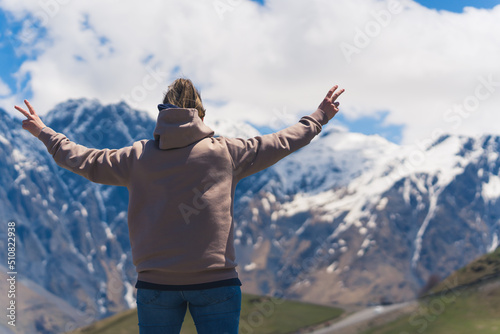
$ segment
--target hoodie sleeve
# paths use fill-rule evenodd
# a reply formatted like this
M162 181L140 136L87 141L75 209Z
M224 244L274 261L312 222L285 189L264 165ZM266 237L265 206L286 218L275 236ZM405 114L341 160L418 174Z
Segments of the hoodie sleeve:
M68 170L84 177L93 182L110 185L123 186L127 186L130 174L132 159L129 159L133 153L133 146L127 147L120 149L91 149L75 143L71 141L64 135L60 133L56 133L53 129L46 127L42 131L38 137L45 145L57 164L62 167Z
M329 122L326 115L320 108L312 114L304 117L296 124L278 132L272 134L260 136L244 140L239 138L233 139L226 139L229 152L233 161L234 175L239 179L249 176L271 166L291 153L309 144L312 139L321 132L322 126Z

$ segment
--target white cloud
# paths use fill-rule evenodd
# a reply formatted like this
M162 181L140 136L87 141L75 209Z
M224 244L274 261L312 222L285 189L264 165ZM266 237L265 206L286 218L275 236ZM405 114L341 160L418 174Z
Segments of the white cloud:
M11 94L11 90L10 90L9 86L0 79L0 97L9 95Z
M344 115L349 118L362 117L383 110L389 110L387 122L405 125L404 140L409 143L430 136L433 130L441 129L445 132L472 134L487 132L499 133L500 113L494 113L500 104L500 85L494 86L488 97L485 89L478 89L482 94L477 107L472 105L477 88L485 78L500 83L500 70L497 59L500 52L500 5L492 10L468 9L462 14L430 10L408 0L401 0L401 10L395 10L394 0L310 0L267 0L265 8L247 0L235 1L124 1L98 0L82 1L60 0L30 1L0 0L0 7L10 11L20 19L27 11L41 18L47 29L47 37L36 46L41 52L35 60L24 62L18 76L31 75L30 84L34 94L32 101L41 113L53 107L56 103L75 97L96 97L105 103L112 103L124 98L135 107L156 114L156 104L160 102L168 83L180 74L190 77L201 90L208 109L208 117L246 119L258 124L265 124L281 115L283 110L297 116L315 109L332 84L338 83L348 90L341 99ZM357 49L348 60L340 47L347 44ZM220 15L213 3L222 3L232 7ZM453 105L471 103L462 112L448 111Z

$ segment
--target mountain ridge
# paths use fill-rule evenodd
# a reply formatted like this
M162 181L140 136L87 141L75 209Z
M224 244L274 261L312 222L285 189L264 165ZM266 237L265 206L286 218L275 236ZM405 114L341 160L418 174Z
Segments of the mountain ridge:
M498 244L500 213L499 199L500 195L500 137L489 135L474 137L445 135L423 147L407 147L394 144L380 137L351 133L329 124L312 143L266 170L242 180L236 189L235 214L235 240L240 276L248 293L275 295L333 305L370 305L385 300L395 302L413 299L432 274L444 276ZM3 221L14 219L18 222L19 252L25 257L20 267L27 277L38 281L48 291L62 298L79 310L92 310L94 319L98 319L133 306L136 274L131 259L126 217L128 194L125 188L93 184L55 165L43 145L21 128L20 122L4 111L0 111L0 150L6 158L0 165L0 216ZM152 137L155 121L144 112L136 111L123 103L104 106L97 100L78 99L61 103L43 117L45 123L79 144L97 148L117 148L130 145L133 141ZM249 125L223 120L207 121L219 135L250 137L259 133ZM4 223L0 228L0 235L5 233Z

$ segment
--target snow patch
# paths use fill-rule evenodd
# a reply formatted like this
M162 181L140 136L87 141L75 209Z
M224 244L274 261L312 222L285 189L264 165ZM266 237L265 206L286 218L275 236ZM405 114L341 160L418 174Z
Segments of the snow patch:
M279 210L279 216L291 217L298 214L298 213L310 211L311 207L315 207L318 205L314 201L314 199L310 199L307 194L297 193L294 197L292 201L285 204L282 209Z
M54 188L50 186L48 188L48 197L51 202L55 202L56 201L54 195Z
M114 239L115 237L110 228L108 227L110 226L105 226L105 231L107 239Z
M134 288L129 282L125 281L124 283L126 291L124 298L128 305L128 307L132 309L132 308L136 307L136 301L134 297Z
M360 251L359 249L356 256L361 257L366 253L367 248L370 246L371 242L371 240L367 238L366 238L361 245Z
M17 149L13 149L12 152L12 157L14 161L19 162L23 162L27 160L26 156L19 150Z
M488 183L484 183L482 187L482 195L485 200L488 200L493 201L499 198L500 196L500 177L496 175L492 175L489 177L489 181Z
M301 235L307 227L308 226L310 225L310 219L306 220L302 226L294 233L297 235Z
M209 127L216 130L215 136L221 136L231 138L250 138L255 137L260 135L259 131L247 123L242 121L236 121L224 119L219 119L215 120L207 120L206 123Z
M481 168L479 169L477 174L479 178L482 178L484 174L484 170Z
M499 154L496 152L492 152L488 154L488 161L489 163L493 163L497 161L499 157Z
M26 185L21 184L20 187L20 188L22 195L27 196L31 193L30 192L25 186Z
M337 267L337 262L334 262L326 268L326 272L329 273L334 273L336 271Z
M252 222L258 222L259 214L259 210L256 208L252 208Z
M493 237L492 243L488 249L488 253L490 253L496 250L500 244L499 239L497 234L495 233Z
M276 222L279 216L279 215L278 211L273 211L271 215L271 221Z
M385 197L381 199L377 205L376 208L379 211L381 211L385 209L388 202L388 198L386 197Z
M105 305L106 301L105 297L104 297L97 299L97 304L99 308L99 312L102 314L106 313L106 309ZM106 296L106 291L107 287L106 283L102 282L101 281L100 288L100 293L102 296Z
M256 263L253 262L249 264L244 266L244 270L246 271L250 271L254 270L257 266Z
M420 227L415 240L415 250L412 259L412 267L416 268L418 260L419 260L420 254L422 247L423 237L429 224L431 220L434 216L437 206L437 202L439 195L442 191L442 189L436 191L435 187L429 186L429 198L430 196L429 205L429 209L427 214L421 226Z
M5 145L8 146L10 146L10 143L4 136L0 135L0 142Z
M60 219L51 211L53 210L48 209L47 212L48 215L52 220L57 221Z
M259 236L256 241L256 242L253 246L254 249L256 249L260 248L263 242L263 237L261 236Z
M81 207L80 211L83 217L88 217L88 213L86 209L82 206Z
M410 204L410 194L411 188L410 179L408 178L406 178L404 183L403 198L406 204Z
M370 220L367 224L366 227L372 229L376 228L377 226L375 221L374 220Z
M298 288L301 287L306 287L306 288L311 286L311 284L310 280L306 279L302 281L301 281L294 285L294 287Z
M127 217L127 213L126 211L122 211L117 215L116 219L125 219Z
M271 211L271 207L268 199L266 198L262 198L261 202L262 204L262 206L265 212L268 213Z
M127 255L126 254L122 254L120 258L120 262L117 265L117 269L120 271L124 270L123 269L124 264L127 258Z

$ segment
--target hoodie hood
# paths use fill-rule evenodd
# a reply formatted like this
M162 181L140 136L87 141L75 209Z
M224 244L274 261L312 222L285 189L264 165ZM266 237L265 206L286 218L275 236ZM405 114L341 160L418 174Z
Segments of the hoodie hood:
M204 138L214 136L214 131L204 124L200 117L198 115L198 111L194 109L179 108L173 105L164 105L162 104L158 106L159 112L156 127L154 131L154 139L159 142L159 148L163 150L178 148L181 148L192 144Z

